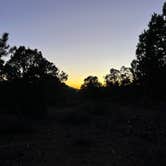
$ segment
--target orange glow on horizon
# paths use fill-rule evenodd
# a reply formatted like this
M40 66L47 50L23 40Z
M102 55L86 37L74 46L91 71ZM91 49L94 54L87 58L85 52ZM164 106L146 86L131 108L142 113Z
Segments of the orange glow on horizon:
M77 81L70 81L70 80L66 82L67 85L76 89L80 89L80 87L82 83Z
M80 85L72 83L66 83L67 85L71 87L76 89L80 89Z
M80 89L80 88L83 83L83 80L85 79L78 79L76 80L70 79L66 81L66 83L67 85L76 89ZM104 80L103 77L99 76L101 77L98 77L100 83L101 82L103 84L104 84ZM85 78L86 78L86 77L85 76Z

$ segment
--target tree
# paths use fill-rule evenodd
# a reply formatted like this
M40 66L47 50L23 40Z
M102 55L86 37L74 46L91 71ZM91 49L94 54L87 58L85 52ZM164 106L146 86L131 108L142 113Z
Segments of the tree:
M88 77L84 79L84 82L82 86L81 84L81 89L96 89L101 87L102 85L98 80L97 76L88 76Z
M83 96L90 99L97 100L95 99L100 99L101 95L101 89L102 85L99 81L97 76L88 76L88 77L84 79L84 82L81 86L81 91L80 91Z
M120 70L120 82L121 86L126 86L131 84L133 80L133 74L131 70L131 68L123 66L122 66Z
M9 51L9 45L7 44L8 38L8 33L4 33L0 39L0 79L2 82L5 78L5 68L4 70L5 61L2 59L7 56Z
M105 79L105 83L107 87L118 86L120 85L120 71L116 69L112 68L111 67L110 71L111 72L104 77Z
M137 45L136 54L136 58L131 64L135 79L139 82L139 84L150 90L160 89L160 90L165 87L166 79L165 77L166 73L166 1L163 6L163 11L162 15L154 13L148 25L148 27L139 37L139 41Z
M107 87L116 87L129 85L133 80L133 76L131 68L130 68L123 66L119 69L121 70L119 70L112 68L110 69L110 73L108 74L104 77L105 79L106 88Z
M27 80L42 80L46 79L51 78L57 79L57 81L62 82L66 81L68 77L68 75L62 71L61 73L58 68L52 63L50 62L42 56L42 53L36 49L25 48L24 46L20 46L19 48L15 47L12 48L10 52L10 58L7 62L5 66L6 71L8 80L20 79Z
M58 96L57 90L58 88L60 92L63 88L62 83L67 80L68 76L67 74L57 68L53 63L48 61L47 59L43 57L42 53L36 49L27 48L23 46L17 47L9 47L7 44L8 38L8 34L4 34L0 40L0 79L4 81L0 84L1 94L0 99L2 104L8 97L8 101L10 106L9 110L14 110L20 114L33 115L37 115L37 117L42 116L40 115L45 115L46 111L46 92L48 89L48 82L53 82L52 90L54 94ZM5 61L2 59L7 55L9 60Z
M163 15L165 18L166 14L166 1L163 6Z

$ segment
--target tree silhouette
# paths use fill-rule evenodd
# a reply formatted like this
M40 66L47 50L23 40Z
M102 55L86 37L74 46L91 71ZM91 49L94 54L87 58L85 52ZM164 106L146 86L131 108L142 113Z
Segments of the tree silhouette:
M44 80L50 78L54 78L58 80L56 81L62 82L67 80L68 76L67 74L62 71L61 73L58 68L52 63L47 60L43 57L41 52L36 49L33 50L29 48L24 48L26 47L22 46L18 48L16 47L14 47L11 49L10 58L7 62L5 66L6 71L8 80L18 79L31 80Z
M8 33L4 33L1 38L0 41L0 79L1 81L5 80L5 69L4 65L5 61L2 59L7 56L9 52L9 45L7 44L8 38Z
M122 66L120 70L120 80L121 84L120 82L121 86L126 86L131 84L133 80L133 74L131 68L123 66Z
M81 87L82 91L84 89L93 89L100 88L102 85L98 80L97 76L88 76L88 77L84 79L84 82L82 86Z
M163 15L165 18L166 14L166 1L163 6Z
M59 70L53 63L48 61L47 59L43 57L42 53L36 49L27 48L23 46L17 47L10 47L7 43L8 39L8 35L9 34L5 33L0 40L0 80L3 80L0 85L1 94L0 98L2 103L6 104L6 98L8 98L9 105L10 105L8 109L23 115L37 115L37 117L41 117L41 115L45 115L46 111L46 96L46 92L49 88L47 87L49 82L53 82L54 86L51 87L53 92L55 93L55 96L60 94L60 92L64 84L63 82L67 80L68 76L65 72ZM5 56L9 57L7 61L3 60ZM59 89L59 93L57 93L57 89Z
M112 68L111 67L110 71L111 72L104 77L105 79L105 83L107 87L118 86L120 85L120 71L116 69Z
M98 77L96 76L88 76L88 77L84 79L84 83L81 85L81 89L80 90L81 94L87 98L93 99L97 99L100 98L100 90L102 86L102 84L98 81Z
M139 40L136 51L136 60L135 60L131 63L132 69L134 73L135 79L138 80L141 85L148 88L150 91L154 90L158 88L159 91L163 88L165 87L166 79L165 80L166 70L166 4L165 2L163 8L163 12L161 15L154 13L148 25L148 28L139 36Z

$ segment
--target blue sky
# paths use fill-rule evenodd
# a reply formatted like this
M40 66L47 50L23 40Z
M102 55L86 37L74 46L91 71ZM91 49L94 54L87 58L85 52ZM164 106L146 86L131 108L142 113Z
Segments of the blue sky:
M161 13L161 11L164 0L0 0L1 3L0 8L0 21L1 19L0 33L7 32L10 34L9 39L9 45L24 45L33 48L37 48L42 51L44 56L51 61L55 63L58 68L69 74L68 84L77 87L82 83L83 79L89 75L97 75L102 82L103 76L106 75L111 67L119 68L123 65L129 66L131 61L135 58L135 51L139 35L147 26L153 12Z

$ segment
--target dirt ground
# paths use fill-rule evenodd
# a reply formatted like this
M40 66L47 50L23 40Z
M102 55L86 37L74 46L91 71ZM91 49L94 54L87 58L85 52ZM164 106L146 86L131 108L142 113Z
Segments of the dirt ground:
M55 165L62 166L124 166L143 166L151 165L166 166L166 118L165 105L163 105L147 108L140 106L112 104L108 102L103 102L101 103L84 103L77 106L73 106L65 108L58 108L50 107L48 110L48 117L44 120L32 121L26 120L18 122L12 118L5 121L3 117L1 121L2 124L0 128L1 133L0 144L0 166L51 166ZM3 129L3 125L5 125L8 124L8 128L13 127L12 129L7 131ZM17 131L14 130L14 126L22 128Z

